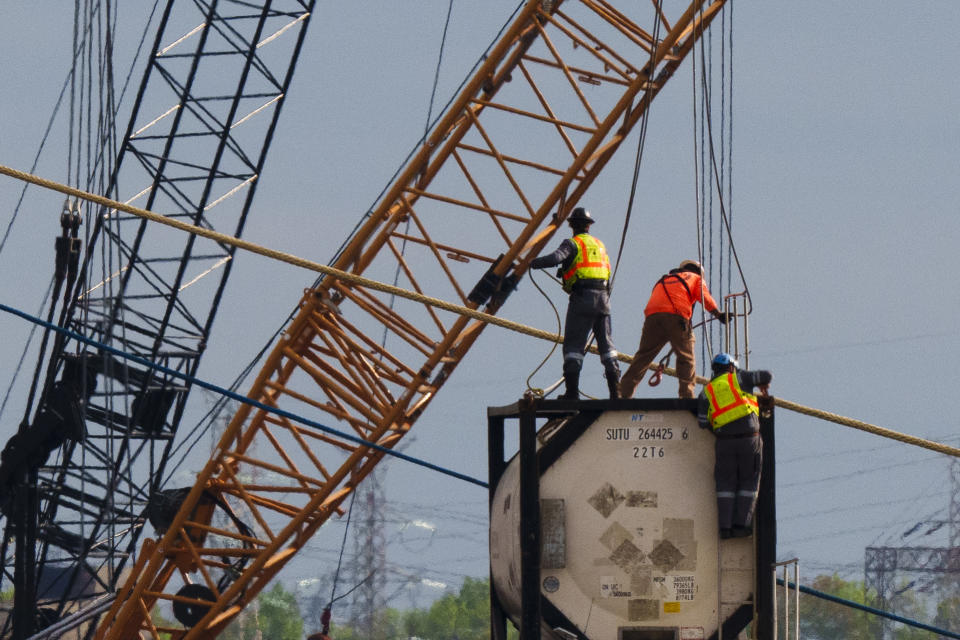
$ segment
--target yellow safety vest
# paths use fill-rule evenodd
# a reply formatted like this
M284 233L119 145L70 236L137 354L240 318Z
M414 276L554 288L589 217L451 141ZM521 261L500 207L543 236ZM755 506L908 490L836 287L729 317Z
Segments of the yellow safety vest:
M574 285L578 280L587 279L608 280L610 276L610 264L603 242L587 234L579 234L572 238L577 247L577 253L573 262L568 270L563 273L563 287L565 291L571 291Z
M757 396L742 391L736 373L728 373L717 377L710 381L705 390L709 405L708 417L713 429L717 430L733 421L751 414L759 414Z

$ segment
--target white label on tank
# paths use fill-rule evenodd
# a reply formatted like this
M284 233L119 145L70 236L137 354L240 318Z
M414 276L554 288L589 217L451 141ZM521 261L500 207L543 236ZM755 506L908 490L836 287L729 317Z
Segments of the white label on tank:
M674 595L674 599L678 601L690 601L694 600L696 588L695 579L695 575L676 575L671 577Z
M680 640L702 640L705 636L703 627L680 627Z
M613 576L600 576L600 596L604 598L628 598L632 597L632 592L619 580Z

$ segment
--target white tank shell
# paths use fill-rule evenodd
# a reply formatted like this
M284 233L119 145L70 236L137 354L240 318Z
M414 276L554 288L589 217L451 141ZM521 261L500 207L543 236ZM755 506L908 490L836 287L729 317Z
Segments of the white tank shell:
M620 639L669 638L695 640L708 638L718 629L718 614L726 615L751 599L755 558L751 539L723 540L721 563L714 481L714 436L698 427L695 417L687 410L660 411L608 411L603 413L545 469L540 469L541 531L541 593L579 633L588 638ZM496 486L490 517L491 577L501 605L516 624L520 619L519 460L513 457ZM548 436L542 428L538 435L540 449L567 426L562 425ZM568 638L564 634L544 626L545 637ZM722 602L719 586L724 581Z

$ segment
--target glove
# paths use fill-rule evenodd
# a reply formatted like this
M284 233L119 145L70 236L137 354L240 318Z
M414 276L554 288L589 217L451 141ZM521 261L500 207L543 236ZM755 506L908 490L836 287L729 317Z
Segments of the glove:
M726 325L730 319L732 315L730 312L720 312L718 311L713 314L721 324Z

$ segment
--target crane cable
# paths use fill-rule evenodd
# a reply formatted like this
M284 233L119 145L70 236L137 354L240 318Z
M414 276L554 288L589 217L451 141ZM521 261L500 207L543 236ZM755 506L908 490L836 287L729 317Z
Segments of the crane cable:
M649 119L649 110L645 110L642 115L637 147L635 157L630 191L616 259L609 280L609 291L612 298L613 285L626 243L626 239L631 220L636 193ZM537 396L541 397L545 394L543 389L532 387L530 381L549 359L555 351L557 345L553 346L544 360L531 373L526 380L527 390ZM661 20L656 20L651 40L654 45L651 48L648 68L652 74L661 24ZM562 329L559 317L559 312L547 293L533 279L531 269L531 279L538 290L547 300L556 315L558 324L558 335ZM649 106L653 88L653 83L648 81L645 96ZM661 13L661 0L655 0L655 9L657 13ZM592 347L595 337L591 330L587 348Z
M616 260L610 279L610 288L612 293L613 284L621 259L626 242L626 238L631 219L645 143L649 119L649 107L643 111L635 158L632 179L626 212ZM650 58L647 65L648 76L652 76L655 62L661 24L662 20L657 18L651 38L652 45L650 52ZM644 99L648 106L652 103L653 87L652 77L648 77ZM661 6L661 0L656 0L654 9L657 15L662 15Z
M346 282L382 292L393 293L404 298L537 338L562 343L562 336L429 296L397 287L325 265L281 251L267 248L239 238L187 223L94 194L86 192L5 166L0 164L0 174L79 198L222 243L250 252L333 277ZM955 457L960 458L960 449L829 412L779 398L774 398L775 405L785 409ZM631 362L632 358L623 354L617 354L620 361ZM705 384L710 381L701 376L696 376L696 383ZM666 368L664 372L676 377L675 369Z
M528 392L537 397L544 397L546 393L545 389L533 387L531 381L533 377L549 360L555 352L558 344L554 341L547 355L531 372L526 380L526 385ZM544 289L536 281L533 276L534 270L530 269L530 280L534 286L544 297L554 313L557 324L557 334L559 335L562 330L562 325L558 309ZM552 280L557 280L551 276Z
M347 513L347 523L342 541L336 570L332 581L331 596L329 601L323 612L325 620L323 634L328 633L332 607L335 602L347 596L368 581L375 574L372 572L357 584L339 597L335 597L339 579L341 566L347 542L347 531L349 527L356 496L356 491L351 493L351 498ZM425 144L431 127L431 121L437 90L453 5L453 0L449 0L434 75L423 135L420 144ZM409 215L405 222L405 227L399 253L399 257L393 279L393 286L398 286L403 267L403 259L406 254L407 240L411 221ZM381 348L385 348L389 333L389 327L384 325L380 343ZM391 294L388 307L391 311L394 309L396 294ZM370 491L376 491L375 487Z
M706 144L702 145L710 162L710 175L715 186L719 206L721 221L726 233L729 248L744 286L744 294L747 302L746 315L752 314L752 300L750 292L733 238L732 227L723 194L723 186L720 180L713 141L714 140L711 113L712 109L706 74L706 58L702 41L700 47L700 85L702 90L703 118L706 125ZM703 265L703 238L701 232L700 210L701 206L700 194L695 187L698 257ZM692 62L693 110L696 119L697 103L697 57L695 53L691 58ZM694 163L695 185L699 184L701 179L696 160ZM710 335L704 330L705 345L712 354ZM694 155L696 159L698 146L696 139L696 120L694 125ZM705 321L705 310L701 301L701 316ZM711 201L714 192L711 186ZM732 30L732 18L730 24Z
M443 109L429 126L435 126L449 109L451 105L486 59L496 43L500 41L503 35L528 0L519 0L518 4L469 71L447 102ZM370 206L357 222L352 230L334 254L330 261L335 261L345 250L363 224L373 213L374 204L380 201L390 187L396 180L405 166L409 163L419 149L422 142L421 140L415 143L394 173L385 184ZM315 281L314 286L318 286L322 275Z
M704 118L707 130L707 139L709 151L708 156L711 163L711 175L715 183L722 225L726 232L729 248L744 286L745 297L749 305L746 314L752 313L752 300L740 260L733 239L732 226L729 213L722 193L723 189L720 180L713 141L714 139L712 126L711 105L709 91L704 90L703 94L704 106ZM707 83L706 78L703 48L701 45L701 86L705 87Z

